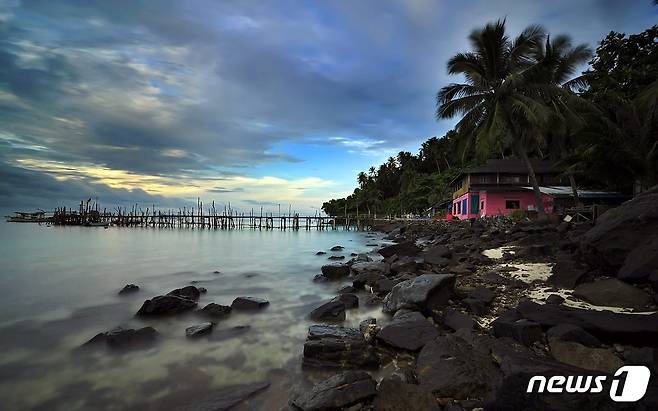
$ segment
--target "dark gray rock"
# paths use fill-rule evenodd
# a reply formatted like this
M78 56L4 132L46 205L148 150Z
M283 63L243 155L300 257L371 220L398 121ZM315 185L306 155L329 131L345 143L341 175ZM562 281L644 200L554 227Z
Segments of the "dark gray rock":
M331 246L330 251L341 251L345 248L343 246L337 245L332 247Z
M469 297L478 300L487 305L491 304L495 297L495 292L485 287L478 287L469 293Z
M492 322L492 329L495 336L499 338L504 337L509 337L527 346L531 345L537 341L541 341L542 337L542 330L541 325L535 322L524 319L518 319L512 315L503 315Z
M380 342L398 349L412 351L416 351L422 348L425 344L434 339L439 335L437 328L428 321L420 312L401 310L395 314L392 322L382 328L376 335L376 339Z
M346 317L345 311L346 307L342 301L336 300L332 300L321 305L313 310L310 314L310 318L315 321L330 322L344 321Z
M328 256L328 260L333 260L331 261L340 260L344 260L345 258L345 256L339 256L333 255L329 257Z
M561 256L563 257L558 257L558 259L552 268L552 275L547 279L547 283L560 287L572 289L578 284L582 282L587 274L587 267L572 260L570 256Z
M197 287L189 285L185 287L173 290L166 295L179 297L184 298L195 301L199 299L201 293Z
M380 296L384 296L391 292L396 283L393 279L387 278L383 278L376 281L372 286L372 291Z
M445 313L443 317L443 323L448 327L456 331L462 329L466 329L471 330L475 328L475 321L469 316L453 309L448 309Z
M549 344L551 355L560 362L584 369L595 371L600 371L607 374L612 374L623 365L621 359L615 355L612 349L608 348L602 348L588 347L578 343L570 341L565 341L558 339L549 339Z
M357 276L363 274L375 274L388 275L390 272L390 264L383 262L356 262L351 267L351 271L352 275Z
M469 311L478 316L482 316L488 313L489 309L485 303L480 300L473 298L466 298L462 300L463 304L467 307Z
M302 393L292 400L292 405L304 411L317 411L340 410L367 400L375 396L376 392L376 383L369 374L363 371L346 371L333 376L317 384L309 391Z
M549 340L554 339L565 341L575 342L590 347L598 347L603 344L598 339L579 327L571 324L560 324L547 329L546 335Z
M431 247L421 253L419 257L423 258L425 263L434 265L445 266L447 260L448 262L452 254L451 250L447 246L443 245L438 245Z
M428 312L435 310L441 310L446 306L449 299L453 294L454 290L455 276L450 274L423 274L413 279L402 282L394 286L392 290L384 299L383 312L393 313L403 308Z
M194 309L197 305L196 301L172 295L167 295L163 296L157 296L144 302L142 306L137 313L136 316L164 316L177 314Z
M356 291L354 287L349 285L342 287L337 291L340 294L350 294L355 292Z
M346 309L350 309L355 308L359 306L359 299L357 295L348 293L344 293L335 297L332 301L337 301L342 302L345 306Z
M239 310L257 310L265 308L269 305L269 301L262 298L254 297L242 296L244 297L238 297L234 299L231 305L232 309Z
M186 337L191 338L197 338L208 334L212 331L213 325L211 322L206 322L186 328Z
M546 328L561 324L572 324L580 327L604 342L614 342L639 346L654 345L658 346L658 313L650 314L624 314L607 311L596 311L584 310L558 305L542 305L527 301L519 304L515 309L522 317L538 323Z
M309 328L309 333L303 349L303 365L310 367L341 368L375 368L379 366L379 360L373 348L366 341L363 334L357 329L342 327L334 325L314 325Z
M388 278L382 274L373 272L368 273L364 273L354 276L352 284L355 289L360 290L364 289L366 285L372 287L374 287L379 281Z
M118 327L109 331L100 333L95 336L84 344L83 347L87 347L99 345L103 345L110 349L128 349L145 348L149 347L155 343L159 334L153 327L146 327L138 329L129 329Z
M639 244L630 251L617 275L617 278L628 281L641 281L646 279L653 274L658 272L658 233L654 233L654 236ZM657 222L654 226L658 227Z
M403 257L393 262L390 266L390 271L394 273L411 272L415 272L417 268L416 258L410 257Z
M414 241L406 241L390 246L384 247L377 252L385 258L386 258L396 254L400 257L403 256L414 256L421 252L421 248L417 247Z
M140 287L134 284L127 284L117 293L120 295L122 295L134 293L138 291L139 291Z
M323 276L331 280L340 279L346 277L350 274L350 266L343 264L331 264L329 265L325 265L321 267L321 271Z
M321 255L326 255L327 253L323 251L320 251L316 252L316 255L320 256Z
M614 278L608 278L593 282L580 284L574 289L573 296L591 303L595 305L619 307L639 309L643 309L652 303L652 297L644 291L624 282Z
M373 402L373 407L374 411L439 411L440 409L436 399L429 389L425 387L400 381L389 379L383 379L379 385L377 396Z
M217 319L219 318L223 318L227 316L231 313L232 309L230 306L226 306L214 303L210 303L205 306L202 309L198 310L198 313L209 317Z
M453 335L447 335L438 337L424 346L418 357L415 370L420 386L427 388L438 396L459 399L464 399L484 396L488 387L498 376L498 371L491 358L487 353L475 349L473 345L460 338Z
M360 322L359 326L359 330L363 333L364 333L370 328L369 326L378 324L376 318L368 318Z
M551 294L545 299L546 304L554 304L558 305L563 303L566 300L558 294Z

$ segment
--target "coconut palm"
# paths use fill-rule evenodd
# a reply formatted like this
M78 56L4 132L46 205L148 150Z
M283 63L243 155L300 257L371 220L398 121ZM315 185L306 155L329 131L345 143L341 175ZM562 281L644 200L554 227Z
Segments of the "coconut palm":
M536 53L546 36L542 26L530 26L512 40L506 33L504 20L488 24L483 28L474 30L469 37L473 51L458 54L451 58L447 64L449 74L462 74L466 82L459 84L451 84L441 89L437 95L437 118L451 118L458 115L462 116L456 127L460 139L464 144L464 151L473 144L480 155L487 155L494 149L505 147L511 148L526 164L535 196L536 208L540 218L546 214L534 169L528 155L531 150L544 143L542 133L538 131L547 124L551 114L545 102L556 91L546 84L537 84L544 72L544 67L537 66Z

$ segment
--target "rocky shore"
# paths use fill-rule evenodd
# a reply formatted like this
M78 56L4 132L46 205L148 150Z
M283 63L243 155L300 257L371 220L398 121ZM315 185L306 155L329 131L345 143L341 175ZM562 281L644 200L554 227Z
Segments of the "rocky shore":
M381 223L373 229L385 233L390 243L376 251L379 256L357 255L349 261L325 265L314 281L339 283L337 297L317 307L310 315L317 324L310 327L303 349L303 366L308 370L334 370L308 386L301 385L292 392L287 409L294 410L517 410L568 410L658 409L658 313L658 189L654 189L602 215L596 223L514 221L506 218L445 222L425 221ZM652 374L644 397L637 402L617 402L610 398L624 390L610 386L618 369L625 365L646 366ZM345 311L358 304L378 305L392 320L380 326L374 318L363 321L359 328L344 327ZM531 377L557 377L552 392L526 392ZM602 389L584 389L584 383L604 376ZM572 389L578 375L581 390Z

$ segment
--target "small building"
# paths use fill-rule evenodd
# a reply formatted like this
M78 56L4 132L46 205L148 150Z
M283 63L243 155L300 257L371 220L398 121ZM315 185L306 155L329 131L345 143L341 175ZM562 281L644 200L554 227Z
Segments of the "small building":
M516 210L535 211L536 206L534 193L525 162L517 159L490 159L483 165L471 167L464 170L451 182L453 189L453 197L449 213L453 216L465 219L496 215L508 215ZM545 211L549 213L560 212L575 205L571 188L554 165L546 160L531 160L539 185ZM580 200L586 204L619 204L628 197L619 193L595 191L578 190Z

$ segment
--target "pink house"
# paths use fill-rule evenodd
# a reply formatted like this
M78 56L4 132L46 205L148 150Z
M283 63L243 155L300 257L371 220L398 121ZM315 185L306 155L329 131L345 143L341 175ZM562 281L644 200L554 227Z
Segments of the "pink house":
M529 211L535 210L535 200L525 164L521 161L513 159L505 160L488 160L486 164L469 168L464 171L451 182L454 190L450 213L454 216L464 219L495 215L507 215L518 209ZM561 184L558 171L547 161L532 160L533 166L540 186L552 186ZM552 213L554 209L554 196L547 194L542 194L545 209L548 213Z

